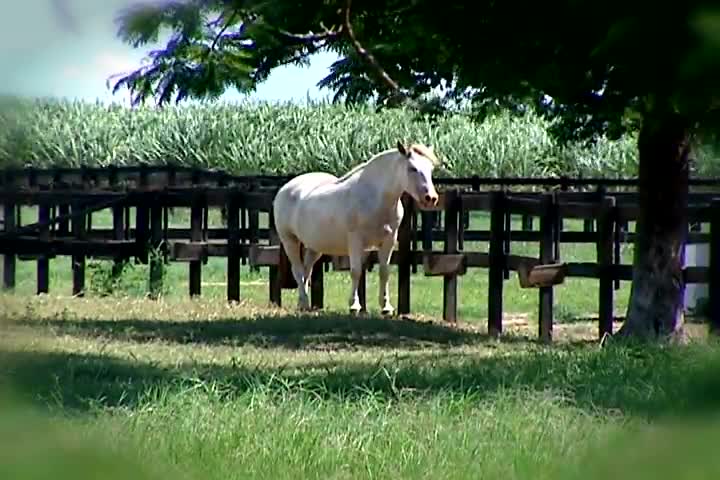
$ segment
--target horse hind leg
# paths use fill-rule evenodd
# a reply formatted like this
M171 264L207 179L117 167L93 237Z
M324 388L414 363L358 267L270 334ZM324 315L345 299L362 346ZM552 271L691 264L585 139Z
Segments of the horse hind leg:
M283 234L278 231L278 235L291 265L292 274L298 286L298 310L308 310L310 307L307 292L307 284L305 276L305 268L302 259L300 245L300 241L293 234Z
M311 249L305 248L303 254L303 259L305 286L305 292L309 291L312 273L314 266L319 259L322 255L322 254Z
M379 285L378 300L382 315L387 316L394 314L394 308L390 301L389 291L388 287L389 281L389 265L394 246L396 235L392 235L382 242L381 248L378 250L379 276Z

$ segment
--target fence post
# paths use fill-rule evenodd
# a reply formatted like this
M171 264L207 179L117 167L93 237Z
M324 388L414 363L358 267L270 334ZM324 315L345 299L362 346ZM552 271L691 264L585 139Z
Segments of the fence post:
M203 219L206 200L204 195L198 192L194 192L191 205L190 234L190 242L203 242ZM191 260L189 263L189 296L201 296L202 270L202 260Z
M36 268L37 294L47 294L49 291L49 258L47 254L37 259ZM38 206L38 222L47 224L50 220L50 205L43 203ZM41 239L48 240L50 235L49 227L47 225L39 229L39 238Z
M259 210L253 209L247 212L248 219L249 239L249 244L258 244L259 240ZM257 265L251 265L250 270L253 272L259 272L261 268Z
M511 213L507 211L503 208L504 213L503 220L503 239L502 243L503 247L503 255L510 255L511 243L511 238L510 236L512 228L512 217ZM503 280L509 280L510 276L510 271L505 261L502 268L503 276ZM507 196L507 190L503 189L504 196ZM497 226L500 225L498 220Z
M116 205L111 208L113 227L113 240L122 240L126 238L126 222L129 222L129 218L126 214L128 206L122 205ZM115 282L120 278L123 268L127 261L127 258L114 258L111 273L111 277ZM113 190L117 188L118 182L117 166L109 166L107 173L107 180L109 188Z
M226 280L227 298L227 302L240 301L240 244L239 219L240 201L238 192L230 192L229 197L226 202L227 228L228 235L227 242L228 253L227 260L227 276Z
M83 297L85 288L85 271L86 259L84 255L80 254L72 255L72 268L73 278L72 295L78 297ZM80 240L85 237L86 215L82 215L73 218L71 224L73 235L76 239ZM84 208L83 201L76 201L72 203L72 214Z
M710 239L709 286L708 291L710 292L709 319L711 333L716 335L720 334L720 295L714 294L720 287L720 199L713 199L711 203L711 224Z
M3 256L3 288L7 290L12 290L15 288L16 280L16 255L8 253ZM4 224L4 231L10 231L16 228L17 208L15 204L11 203L8 203L3 206Z
M280 307L282 304L282 290L280 270L281 265L276 266L269 266L269 302ZM268 214L268 236L270 245L279 245L280 261L287 263L288 261L283 248L276 231L275 226L274 214L271 208Z
M150 212L150 240L152 250L149 261L149 287L150 297L154 299L160 295L163 285L163 273L165 258L164 259L163 232L163 210L162 206L156 205L152 205Z
M504 191L494 191L491 195L491 215L489 251L488 290L488 333L492 336L499 336L502 332L503 296L504 271L507 263L504 248L506 208Z
M521 227L523 231L532 231L533 229L533 216L525 214L523 214L521 218L522 225Z
M411 235L411 251L417 251L418 241L417 229L418 217L418 212L414 209L412 210L411 219L410 231ZM413 275L417 273L418 263L415 258L411 258L411 272ZM422 212L421 210L420 216L422 216Z
M541 264L553 263L555 232L555 224L557 219L556 210L556 196L552 193L543 193L541 202L542 208L542 214L540 220L540 231L541 233L539 259ZM552 339L554 291L552 286L539 288L539 339L544 342L550 342Z
M614 230L616 197L606 197L601 200L601 208L597 223L598 227L597 242L596 246L599 275L599 295L598 302L599 330L598 334L601 340L605 334L611 335L613 330L614 308L614 282L613 261L614 254L613 250L615 237Z
M401 199L403 203L404 215L399 227L398 238L398 306L397 310L398 314L410 314L410 307L411 259L411 216L414 215L414 203L411 197L407 195L403 195Z
M457 189L447 191L446 197L445 214L445 226L444 253L454 254L458 252L458 227L461 197ZM455 323L457 322L457 307L458 285L458 278L457 274L444 275L443 294L443 317L445 321Z

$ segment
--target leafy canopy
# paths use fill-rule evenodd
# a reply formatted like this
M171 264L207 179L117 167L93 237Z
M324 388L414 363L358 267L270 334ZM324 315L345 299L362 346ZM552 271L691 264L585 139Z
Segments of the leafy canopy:
M120 37L138 48L157 39L161 31L171 31L165 48L148 52L150 63L119 79L113 88L130 87L135 104L152 97L160 104L187 98L217 97L230 86L247 93L280 65L305 63L310 55L327 48L340 54L341 58L318 84L335 91L335 101L362 102L375 98L382 104L397 104L399 98L420 99L438 87L446 86L438 101L441 105L459 99L469 100L480 115L502 107L520 111L530 104L548 116L561 118L556 133L566 139L589 138L601 132L615 138L635 127L637 118L650 112L677 112L699 125L709 126L720 105L720 7L713 0L691 0L668 3L646 0L610 0L600 3L575 0L459 1L400 0L351 2L346 0L191 0L146 4L129 9L120 16Z

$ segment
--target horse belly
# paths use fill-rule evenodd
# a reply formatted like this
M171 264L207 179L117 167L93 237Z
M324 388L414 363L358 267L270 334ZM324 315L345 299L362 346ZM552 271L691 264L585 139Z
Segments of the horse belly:
M306 198L297 210L294 220L294 228L297 238L309 249L329 255L348 255L348 226L343 214L343 210L338 202L325 198ZM330 212L328 206L335 207Z

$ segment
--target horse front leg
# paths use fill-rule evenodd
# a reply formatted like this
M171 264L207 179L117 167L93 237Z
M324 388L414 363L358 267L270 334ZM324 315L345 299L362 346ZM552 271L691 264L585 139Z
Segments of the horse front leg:
M349 303L349 309L351 314L356 314L360 312L362 308L359 299L358 290L360 278L362 277L364 250L361 240L358 235L351 234L349 240L349 253L351 284L351 290L348 303Z
M389 291L389 266L397 235L397 232L394 232L384 240L378 251L379 275L379 285L378 300L382 315L392 315L394 312L394 308L390 302Z

